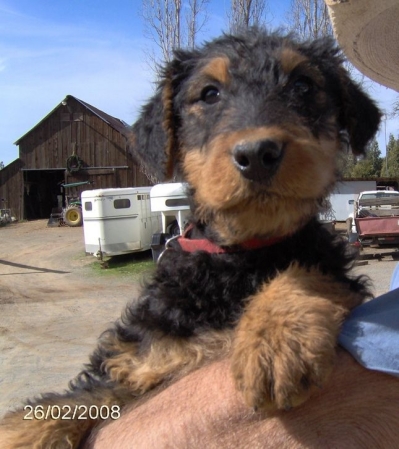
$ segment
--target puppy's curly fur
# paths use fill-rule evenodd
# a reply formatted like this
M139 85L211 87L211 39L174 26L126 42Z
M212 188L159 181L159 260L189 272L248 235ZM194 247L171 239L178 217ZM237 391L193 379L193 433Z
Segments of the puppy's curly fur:
M334 361L336 343L341 324L349 310L362 302L369 294L366 279L349 275L352 259L343 243L323 228L316 218L321 201L332 191L338 175L338 162L342 149L342 135L347 135L354 154L362 154L378 126L381 115L374 103L347 75L341 55L330 38L301 43L290 36L254 28L238 35L225 35L194 51L177 51L174 60L166 64L156 93L143 110L133 129L132 145L146 170L161 180L173 176L186 182L192 213L191 225L186 238L209 241L221 250L215 253L199 250L192 252L185 251L179 238L172 241L138 300L129 305L120 321L102 335L88 365L63 394L46 394L31 404L121 406L142 401L159 385L165 385L210 361L227 356L231 358L233 376L248 405L257 408L289 408L305 401L313 389L325 384ZM82 448L99 420L50 420L22 421L22 411L15 411L4 419L0 439L2 448Z

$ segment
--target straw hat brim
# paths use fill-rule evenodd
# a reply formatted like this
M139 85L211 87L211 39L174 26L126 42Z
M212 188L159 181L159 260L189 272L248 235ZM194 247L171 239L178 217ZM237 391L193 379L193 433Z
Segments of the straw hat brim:
M339 44L347 57L358 70L373 80L388 87L399 91L399 0L324 0L328 7L335 35Z

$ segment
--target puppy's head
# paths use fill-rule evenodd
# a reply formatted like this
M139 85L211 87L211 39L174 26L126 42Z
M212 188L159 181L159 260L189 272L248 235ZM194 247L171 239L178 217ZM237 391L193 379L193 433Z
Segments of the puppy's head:
M154 97L144 108L141 117L134 126L135 143L134 148L142 158L148 170L153 172L160 181L174 175L188 182L193 199L195 219L212 226L221 243L234 244L255 236L276 236L294 232L316 213L319 201L330 192L336 180L338 156L342 149L341 135L347 135L353 152L362 155L368 142L376 132L380 121L380 112L372 101L349 77L342 64L342 56L329 38L306 43L299 43L289 36L270 34L258 29L253 29L238 36L226 35L207 44L202 49L192 52L177 51L174 60L165 67L163 78Z

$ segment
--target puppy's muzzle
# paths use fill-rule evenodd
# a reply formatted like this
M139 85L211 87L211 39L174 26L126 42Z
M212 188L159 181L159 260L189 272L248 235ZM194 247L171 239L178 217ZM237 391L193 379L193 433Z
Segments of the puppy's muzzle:
M241 142L235 146L232 153L234 164L243 176L250 181L264 184L268 183L277 170L281 162L283 155L283 143L280 141L272 139L264 139L252 142Z

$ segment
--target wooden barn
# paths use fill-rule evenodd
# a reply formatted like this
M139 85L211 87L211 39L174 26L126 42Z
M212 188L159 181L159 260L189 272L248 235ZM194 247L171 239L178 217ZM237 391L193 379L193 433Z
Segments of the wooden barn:
M19 158L0 171L0 190L1 208L11 208L14 216L18 219L29 219L48 218L53 208L65 205L65 196L80 196L81 191L89 189L144 186L152 184L148 178L142 173L129 148L129 126L121 120L111 116L75 97L69 95L34 127L15 142L19 147ZM61 185L86 181L90 184L64 189Z

